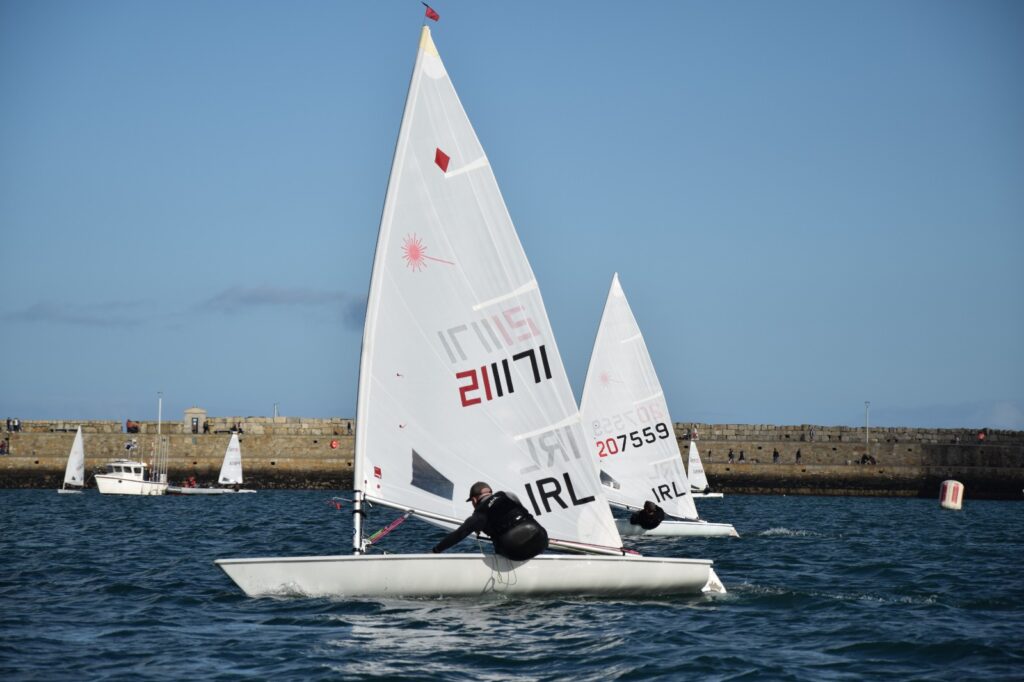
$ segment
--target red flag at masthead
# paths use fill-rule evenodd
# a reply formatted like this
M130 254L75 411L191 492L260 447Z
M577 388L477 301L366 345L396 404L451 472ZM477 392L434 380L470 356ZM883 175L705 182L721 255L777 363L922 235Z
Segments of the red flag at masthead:
M440 15L431 7L426 3L422 2L426 9L425 16L430 19L434 21L439 21Z

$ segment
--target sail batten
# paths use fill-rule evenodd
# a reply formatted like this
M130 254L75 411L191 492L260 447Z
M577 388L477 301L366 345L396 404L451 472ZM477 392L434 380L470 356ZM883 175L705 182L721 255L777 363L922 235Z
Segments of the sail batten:
M531 438L575 424L580 423L580 415L576 413L559 422L548 425L527 433L515 435L512 439L519 441Z
M486 301L477 304L472 307L474 311L481 310L503 302L510 299L518 297L537 289L538 287L536 280L531 280L515 290Z
M452 178L462 174L488 167L490 163L486 157L481 157L462 166L446 172L446 178Z

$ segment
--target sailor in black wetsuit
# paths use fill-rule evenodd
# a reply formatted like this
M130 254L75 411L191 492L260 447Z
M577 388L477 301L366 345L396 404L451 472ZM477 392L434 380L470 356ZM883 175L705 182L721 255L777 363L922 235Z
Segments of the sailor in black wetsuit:
M548 546L548 534L512 493L501 492L493 493L489 485L483 482L477 482L471 488L468 501L473 503L475 511L460 527L450 533L432 548L432 552L439 553L453 546L473 532L484 532L492 539L497 554L516 561L525 561L543 552Z
M657 527L664 520L665 514L662 508L651 501L646 501L643 508L633 513L630 517L630 523L633 525L638 525L647 530L651 530Z

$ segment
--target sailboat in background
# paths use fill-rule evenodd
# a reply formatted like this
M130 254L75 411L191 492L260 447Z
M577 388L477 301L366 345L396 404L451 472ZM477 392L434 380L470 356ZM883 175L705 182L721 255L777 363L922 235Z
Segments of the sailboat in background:
M226 450L218 478L218 484L231 487L202 487L168 486L166 494L177 495L211 495L241 493L256 493L256 490L238 488L243 482L240 443L238 433L233 432Z
M277 594L351 597L521 595L656 595L724 591L708 560L642 557L625 551L586 448L578 413L535 278L512 223L488 161L442 63L428 27L423 26L383 210L369 292L360 367L354 471L353 556L220 559L214 562L250 596ZM363 515L371 504L398 509L449 530L471 511L464 495L477 480L487 481L494 489L514 492L547 530L553 547L591 554L544 554L522 563L492 553L366 555L373 545L362 536Z
M710 491L710 486L703 467L696 444L692 439L689 444L688 461L688 476L693 497L697 498L714 499L723 497L723 493Z
M671 536L739 536L731 524L711 523L699 519L683 464L665 398L644 340L616 274L613 278L595 341L581 403L581 414L590 436L591 454L599 468L604 490L611 504L629 510L639 510L648 499L661 506L674 520L665 520L654 529L646 530L626 519L617 519L619 532L624 535Z
M85 459L84 446L81 426L79 426L70 450L62 487L57 492L63 494L82 493L85 482Z

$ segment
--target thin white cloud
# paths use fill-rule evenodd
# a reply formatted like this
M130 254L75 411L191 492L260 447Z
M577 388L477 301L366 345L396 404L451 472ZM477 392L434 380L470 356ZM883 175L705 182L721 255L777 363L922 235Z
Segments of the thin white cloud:
M46 323L103 328L124 328L138 326L147 321L140 312L149 309L148 303L138 301L113 301L100 303L76 305L46 301L37 302L10 315L9 320L13 322L34 323Z
M154 323L176 327L196 312L237 315L258 309L273 308L312 310L319 314L333 317L348 329L361 330L365 309L365 296L356 296L342 291L329 291L301 288L244 287L234 285L194 305L192 314L163 310L159 313L152 313L156 308L151 300L124 300L85 304L57 303L50 301L39 301L10 313L7 319L12 323L43 324L101 328L120 328L139 327Z
M347 294L340 292L320 291L303 288L286 288L258 287L254 288L235 286L224 290L208 299L201 304L203 308L211 308L233 312L255 307L290 306L302 305L317 306L346 303L351 297Z
M240 314L253 309L275 307L294 308L299 307L319 309L326 313L334 312L346 327L358 329L362 326L365 307L365 297L338 291L327 291L304 288L251 287L234 286L223 290L202 302L198 307L205 312L216 311L231 314Z

